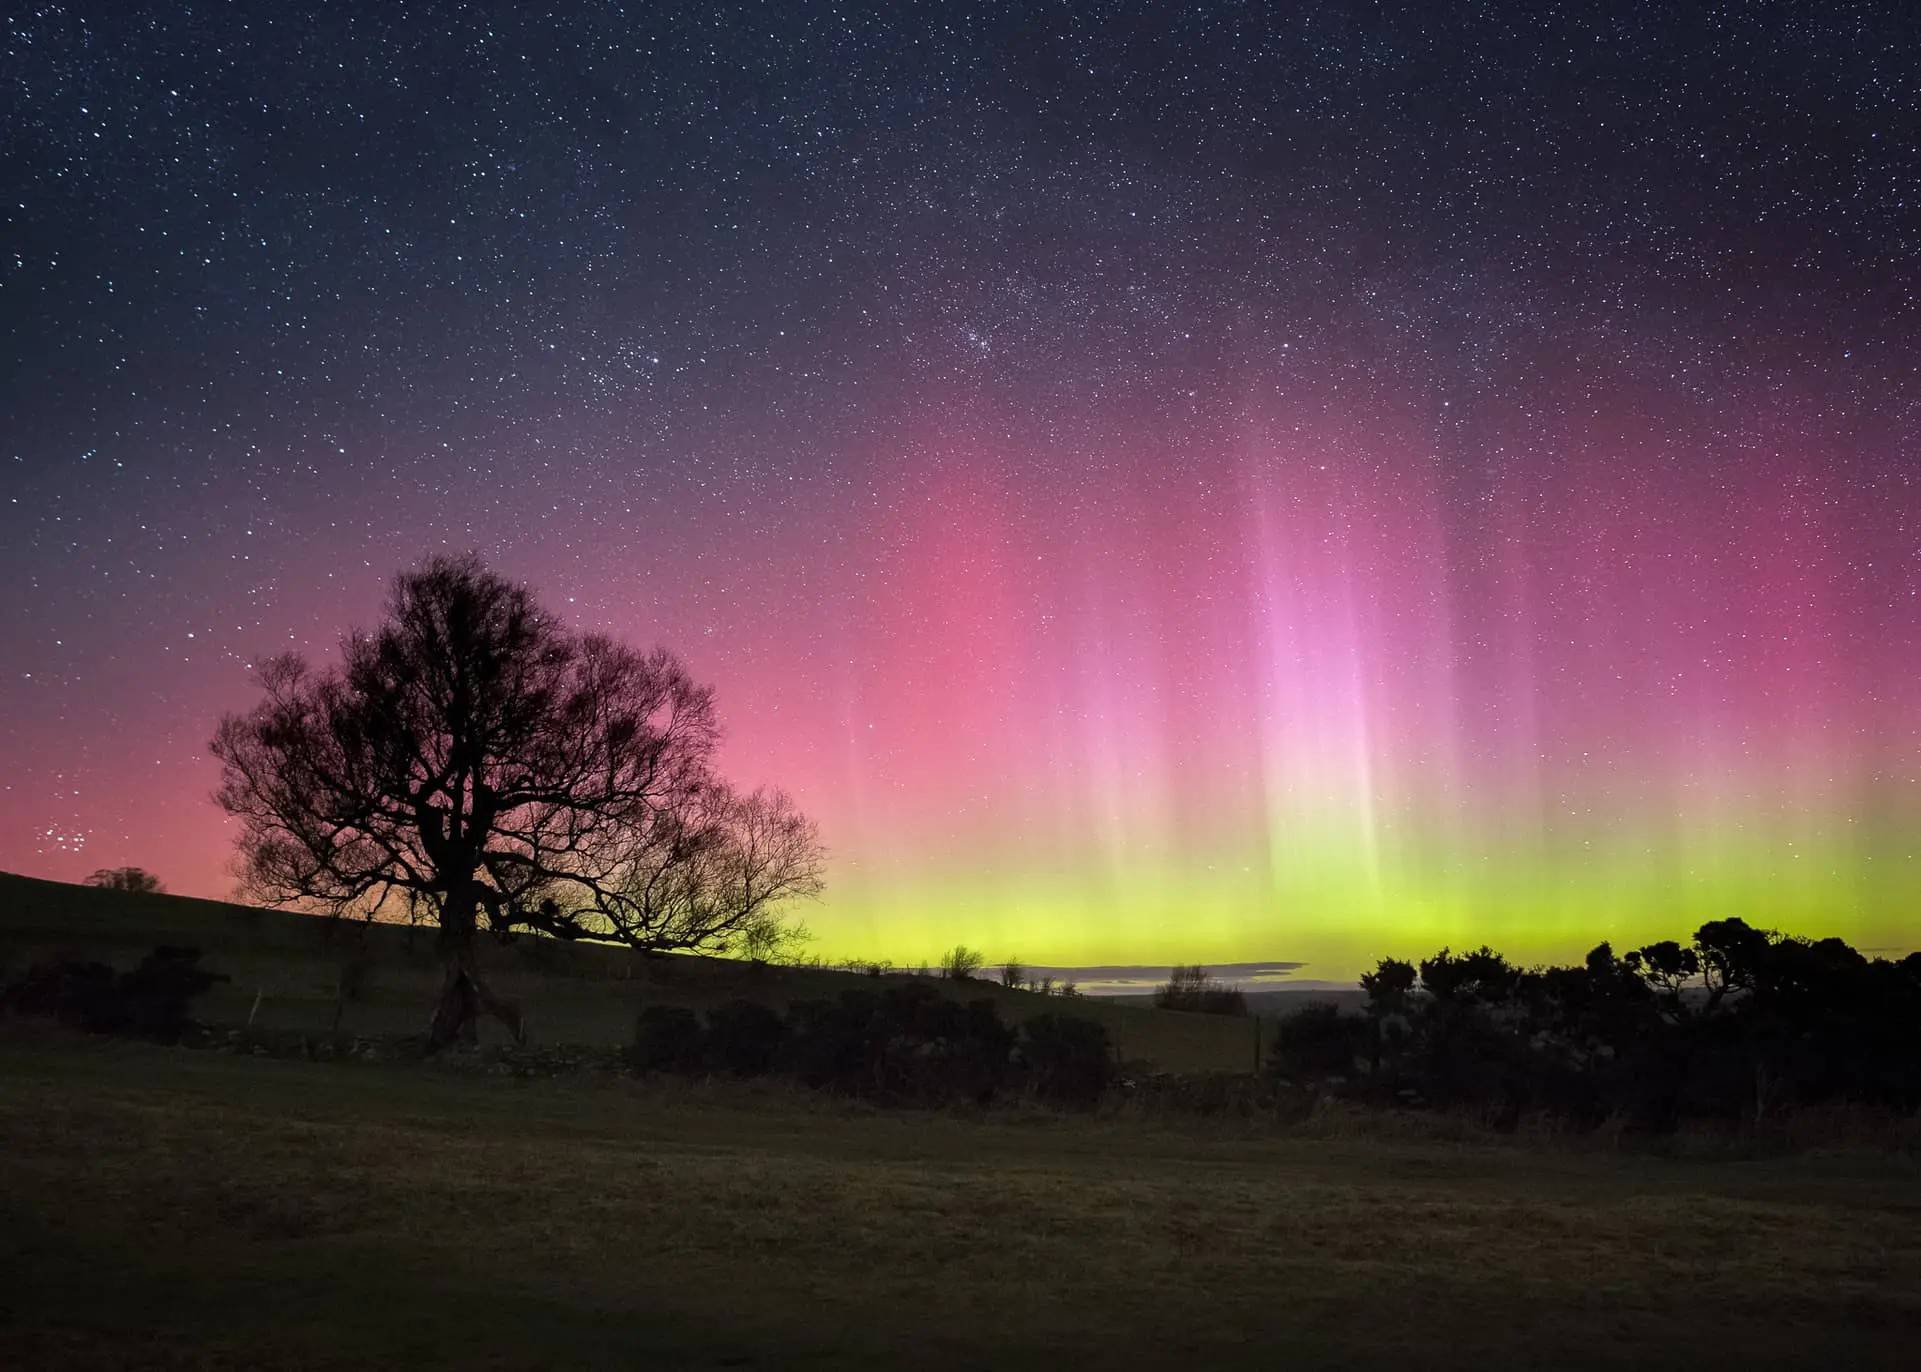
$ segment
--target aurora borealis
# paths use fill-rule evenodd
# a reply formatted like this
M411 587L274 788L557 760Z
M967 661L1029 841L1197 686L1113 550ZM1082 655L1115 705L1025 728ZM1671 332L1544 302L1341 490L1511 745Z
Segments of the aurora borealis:
M918 961L957 941L1051 965L1298 960L1303 979L1347 979L1376 956L1488 941L1525 960L1680 933L1723 914L1890 951L1921 943L1921 40L1910 6L1600 6L1593 16L1494 4L1450 24L1417 7L1311 4L1286 13L1067 6L930 19L824 7L561 8L541 18L439 6L240 6L214 13L48 6L5 20L0 501L1 869L65 878L137 862L189 895L230 893L206 742L218 713L249 701L248 662L285 646L320 651L375 611L385 578L430 551L473 548L582 625L676 648L719 692L732 774L792 790L832 849L828 897L804 913L823 953Z

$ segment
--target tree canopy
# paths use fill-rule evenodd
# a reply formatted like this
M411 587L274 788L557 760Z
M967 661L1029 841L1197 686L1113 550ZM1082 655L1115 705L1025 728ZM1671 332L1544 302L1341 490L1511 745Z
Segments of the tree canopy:
M815 826L779 791L740 792L717 776L713 758L720 736L710 688L695 683L671 652L639 652L600 635L572 633L532 597L470 557L434 559L396 578L382 624L342 640L339 665L319 669L295 654L274 658L259 670L265 697L252 711L223 718L211 747L223 766L217 800L240 822L239 862L245 885L262 900L364 915L402 907L439 925L449 980L431 1032L437 1043L471 1031L477 1001L514 1024L517 1016L487 993L472 965L471 944L481 921L503 938L524 930L561 937L612 939L643 949L722 950L779 915L784 903L822 889L822 850Z
M143 894L160 893L164 888L159 878L137 865L97 869L86 878L86 885L104 889Z

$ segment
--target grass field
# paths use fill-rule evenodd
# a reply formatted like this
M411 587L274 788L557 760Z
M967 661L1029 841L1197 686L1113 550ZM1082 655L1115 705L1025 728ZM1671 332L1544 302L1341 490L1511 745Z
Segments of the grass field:
M1177 1128L1087 1118L878 1114L779 1089L450 1076L430 1069L297 1062L74 1039L15 1028L0 1033L0 1339L6 1367L1100 1367L1887 1367L1910 1366L1921 1329L1921 1174L1897 1155L1702 1162L1299 1131L1260 1136L1203 1121Z
M136 895L0 873L0 981L35 959L68 952L129 967L159 944L198 946L205 966L232 979L196 1004L199 1017L221 1023L255 1022L266 1028L325 1030L335 1021L347 1032L412 1033L423 1031L441 975L430 929L339 923L306 915L168 895ZM855 973L815 968L759 967L736 961L686 956L644 957L619 948L524 937L506 946L484 938L479 954L494 989L522 1003L536 1041L601 1045L627 1044L640 1006L655 1003L705 1008L739 996L784 1008L794 1000L824 998L872 981ZM1161 1011L1084 997L1069 1003L974 980L963 984L936 983L950 996L994 999L1009 1022L1064 1009L1102 1022L1123 1056L1176 1072L1248 1071L1253 1065L1256 1040L1273 1022ZM359 953L368 961L360 1000L340 1004L340 965ZM482 1037L504 1040L504 1029L487 1020Z

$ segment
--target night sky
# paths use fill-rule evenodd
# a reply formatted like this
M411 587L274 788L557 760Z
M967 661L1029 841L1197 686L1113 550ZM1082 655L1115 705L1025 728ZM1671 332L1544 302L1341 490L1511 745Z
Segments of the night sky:
M1921 940L1921 6L1896 4L1027 6L910 15L895 6L557 6L542 14L415 4L10 6L0 42L0 868L62 878L136 862L187 894L229 895L231 832L211 802L213 723L253 699L248 663L289 646L320 654L375 613L387 578L432 551L474 549L580 625L675 648L719 691L733 777L788 786L832 848L829 895L806 914L823 953L919 960L958 940L1043 963L1299 960L1308 979L1484 939L1523 959L1678 934L1720 914L1889 949Z

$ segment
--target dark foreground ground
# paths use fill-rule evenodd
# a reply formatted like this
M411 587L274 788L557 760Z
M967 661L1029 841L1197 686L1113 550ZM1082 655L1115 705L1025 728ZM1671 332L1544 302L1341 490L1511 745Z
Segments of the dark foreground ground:
M1325 1128L1276 1137L1218 1124L870 1113L781 1089L469 1078L425 1069L269 1060L0 1031L0 1363L8 1367L1222 1367L1911 1366L1921 1334L1921 1178L1912 1159L1887 1154L1706 1162L1350 1135Z

